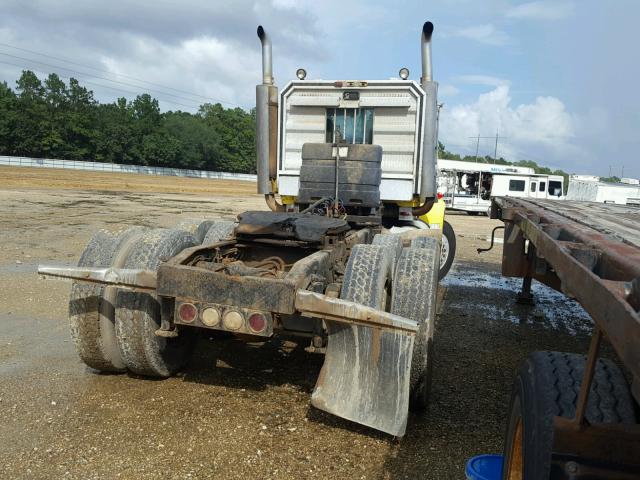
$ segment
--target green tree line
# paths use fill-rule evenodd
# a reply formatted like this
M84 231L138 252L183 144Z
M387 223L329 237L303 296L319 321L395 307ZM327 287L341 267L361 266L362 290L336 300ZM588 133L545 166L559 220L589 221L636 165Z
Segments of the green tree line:
M43 82L31 71L25 70L17 81L15 91L4 82L0 84L0 155L6 155L77 160L248 173L255 173L255 111L248 112L240 108L225 108L219 104L203 103L195 114L179 111L161 112L157 100L146 94L138 95L132 102L122 97L111 103L100 103L94 99L93 92L80 85L76 79L71 78L67 84L53 72Z
M195 114L179 111L161 112L157 100L146 94L139 95L132 101L120 97L114 103L100 103L94 99L93 93L72 77L67 84L54 72L42 82L34 72L25 69L17 81L15 90L11 89L6 82L0 83L0 155L6 155L77 160L248 173L255 173L255 110L247 111L240 108L225 108L219 104L203 103ZM529 160L510 162L501 157L496 159L485 156L477 158L478 162L532 167L537 173L563 175L568 185L568 174L561 170L552 170ZM475 156L463 156L447 151L443 144L439 142L439 158L466 161L477 161Z

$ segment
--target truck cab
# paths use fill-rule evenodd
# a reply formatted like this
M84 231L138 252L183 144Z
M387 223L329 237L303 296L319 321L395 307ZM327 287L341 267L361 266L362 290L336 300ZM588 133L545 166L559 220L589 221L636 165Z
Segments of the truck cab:
M409 70L401 67L396 80L308 80L306 71L301 68L296 73L297 79L288 83L279 94L273 78L271 41L263 26L257 30L262 46L263 83L256 87L258 193L263 193L271 210L292 213L322 209L344 217L352 224L378 224L392 231L412 229L436 229L442 232L441 278L451 267L455 253L455 235L451 226L444 220L444 203L438 195L436 162L438 122L437 83L433 80L431 58L432 22L423 24L421 39L422 67L420 81L411 80Z

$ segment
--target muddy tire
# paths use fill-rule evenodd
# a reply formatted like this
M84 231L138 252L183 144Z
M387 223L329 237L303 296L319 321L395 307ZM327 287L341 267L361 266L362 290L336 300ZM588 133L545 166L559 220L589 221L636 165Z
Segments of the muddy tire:
M387 250L388 254L391 258L391 273L395 272L397 261L402 251L403 247L402 239L400 235L390 234L376 234L373 239L372 244L384 246Z
M115 335L115 319L112 287L76 282L72 282L69 306L69 319L71 334L79 357L87 366L101 372L122 372L126 370L126 366L120 355ZM80 258L77 266L92 267L104 267L119 266L118 257L122 257L122 251L127 249L133 239L145 230L140 227L133 227L119 234L105 230L100 230L92 237Z
M155 332L160 326L160 306L156 297L150 294L124 291L118 291L116 306L116 335L120 353L129 371L136 374L155 377L168 377L175 373L186 363L193 347L195 330L187 328L182 329L177 337L167 338L156 336ZM155 270L163 260L170 258L186 248L196 245L196 239L189 233L179 230L156 229L147 232L138 238L133 245L123 267Z
M346 266L340 298L352 301L378 309L384 309L386 298L385 287L390 279L391 265L391 259L387 252L387 248L380 245L372 245L358 244L353 247Z
M585 367L585 356L559 352L541 352L532 353L519 370L513 386L505 443L503 478L508 480L514 478L549 478L553 431L553 416L573 418L576 410L576 403ZM585 415L590 424L607 423L635 424L636 420L633 401L626 381L620 369L610 360L598 359Z
M173 229L186 231L186 232L190 233L195 236L195 232L196 232L199 226L204 220L199 219L195 219L191 218L192 219L185 219L181 220L172 227Z
M452 265L455 257L456 249L456 239L454 231L451 225L446 221L444 221L441 240L440 263L438 279L440 280L446 276ZM413 247L420 248L423 243L429 244L428 239L430 237L418 237L412 240L411 245Z
M419 323L419 329L415 338L411 363L410 384L410 408L420 411L427 408L431 384L433 357L433 336L435 325L438 264L439 259L438 242L435 238L422 237L421 248L404 248L399 259L394 278L392 296L391 313L411 319Z
M208 222L212 222L207 226L206 225L207 230L204 236L202 241L202 245L210 245L218 242L222 239L229 237L232 233L235 227L235 223L231 221L223 220L217 220ZM204 225L207 222L203 222ZM203 229L206 227L203 225Z

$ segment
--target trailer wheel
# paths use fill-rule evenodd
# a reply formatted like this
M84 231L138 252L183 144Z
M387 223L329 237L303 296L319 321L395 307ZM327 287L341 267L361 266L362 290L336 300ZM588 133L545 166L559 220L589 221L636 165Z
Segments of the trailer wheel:
M235 227L235 223L227 220L215 220L206 225L206 222L203 222L203 231L206 227L206 234L203 235L202 245L210 245L218 242L222 239L226 238L231 235Z
M503 479L549 478L553 435L553 416L573 418L586 360L586 356L559 352L540 352L532 353L518 371L513 388L505 443ZM615 423L634 424L636 420L633 401L626 381L620 369L610 360L598 359L586 411L586 418L591 423Z
M87 366L101 372L122 372L127 369L118 349L115 332L115 323L113 303L111 288L102 285L72 282L69 304L69 319L71 334L79 357ZM119 234L105 230L97 231L87 245L80 258L77 266L92 267L119 267L118 263L123 260L121 252L131 246L131 240L144 231L142 227L133 227Z
M428 404L431 382L433 358L433 336L435 324L435 314L439 252L438 251L438 242L435 238L421 237L423 241L420 248L405 248L400 256L394 278L392 296L391 313L414 320L419 323L419 329L415 338L411 364L410 383L410 407L415 410L425 410Z
M168 377L180 369L187 360L192 350L195 330L183 329L177 337L167 338L156 336L155 332L160 326L160 311L158 299L152 294L123 291L119 291L116 304L116 332L118 346L122 357L129 371L137 374L156 377ZM189 233L178 230L155 229L147 232L136 240L126 260L124 267L155 270L163 260L170 258L186 248L196 245L196 239Z
M376 234L373 239L372 244L375 245L380 245L385 247L391 259L391 273L395 272L395 268L399 257L402 251L403 247L402 239L400 235L390 234Z

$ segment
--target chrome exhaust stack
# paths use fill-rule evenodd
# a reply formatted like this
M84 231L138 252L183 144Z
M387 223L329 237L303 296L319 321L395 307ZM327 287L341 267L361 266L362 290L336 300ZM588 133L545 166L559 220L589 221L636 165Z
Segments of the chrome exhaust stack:
M420 171L420 199L435 199L437 192L436 168L437 156L438 115L437 98L437 83L433 81L431 46L431 40L434 27L431 22L425 22L422 29L421 39L422 72L421 85L425 93L424 135L422 149L422 163Z
M265 85L273 85L274 83L272 61L272 44L270 38L262 26L260 25L257 29L257 34L261 42L262 50L262 61L263 83Z
M431 22L425 22L422 29L421 44L422 69L421 84L424 85L424 83L433 81L432 63L431 46L431 38L433 33L434 27Z
M275 199L274 185L277 177L277 160L278 90L274 83L272 59L272 46L270 37L261 25L257 27L257 34L262 44L262 84L256 86L256 131L257 189L258 193L264 194L268 205L273 211L282 211L283 207Z

